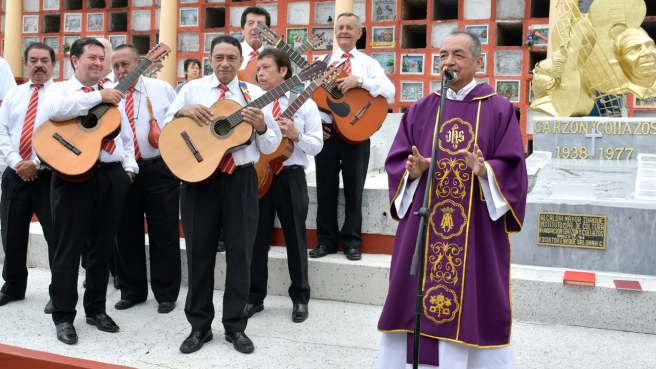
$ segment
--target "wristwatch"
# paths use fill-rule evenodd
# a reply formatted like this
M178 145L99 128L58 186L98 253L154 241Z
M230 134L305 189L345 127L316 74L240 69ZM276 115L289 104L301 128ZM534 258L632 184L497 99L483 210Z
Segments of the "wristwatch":
M32 160L33 164L34 162L35 168L36 170L40 170L41 168L41 163L35 158L33 159Z
M362 87L364 80L362 77L359 77L357 83L357 87Z
M297 143L300 142L301 138L302 140L302 134L300 131L296 139L294 140L293 141Z

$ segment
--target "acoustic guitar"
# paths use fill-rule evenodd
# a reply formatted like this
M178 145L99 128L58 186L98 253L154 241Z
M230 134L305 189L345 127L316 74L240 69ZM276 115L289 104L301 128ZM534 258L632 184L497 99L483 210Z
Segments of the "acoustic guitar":
M260 154L260 160L254 165L258 176L258 195L260 199L269 189L274 175L278 173L282 168L283 162L290 158L294 151L294 142L287 137L283 137L281 142L276 151L270 154ZM344 67L344 63L340 63L339 65L331 66L322 77L316 79L306 87L304 91L295 99L281 115L284 118L291 119L301 106L311 97L312 93L324 83L331 82L337 78Z
M121 114L117 107L108 103L100 103L89 110L87 115L60 122L49 120L40 125L35 131L33 137L33 146L41 161L49 165L58 176L70 181L84 181L93 175L99 166L99 157L103 140L113 140L121 131ZM160 43L152 49L142 61L114 88L124 93L141 75L147 72L153 73L155 69L162 66L158 62L167 56L171 50L167 45Z
M352 88L344 95L333 81L323 85L321 89L317 89L313 94L313 99L321 109L331 111L335 122L334 127L337 134L346 142L352 144L363 142L373 135L382 125L388 113L388 101L382 96L373 97L367 90L360 88ZM302 68L306 68L309 64L304 58L282 40L264 24L258 24L254 31L266 42L274 45L289 55L292 61ZM342 72L339 78L349 77L346 73Z
M252 61L254 62L249 62L245 68L238 71L238 76L239 80L252 84L259 85L256 79L257 73L257 60ZM294 50L301 55L311 48L315 48L321 46L325 40L323 32L317 35L312 35L307 38L307 41Z
M204 184L215 178L224 159L225 154L236 151L252 142L255 132L251 125L243 121L241 111L249 106L261 109L283 94L304 81L316 77L326 70L326 64L322 62L315 62L311 66L242 108L240 104L231 100L219 100L210 107L215 119L208 125L199 126L193 119L184 117L173 120L164 127L159 138L159 147L161 156L173 174L181 180L190 184Z

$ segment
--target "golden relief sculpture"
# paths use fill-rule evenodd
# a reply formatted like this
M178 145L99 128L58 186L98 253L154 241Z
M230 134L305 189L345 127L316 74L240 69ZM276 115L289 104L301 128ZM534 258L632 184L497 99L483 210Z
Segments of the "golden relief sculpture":
M578 8L576 0L560 0L557 4L557 19L554 30L550 33L554 52L549 58L537 64L534 71L533 88L535 99L530 108L548 115L560 117L581 116L589 114L595 104L602 115L619 115L618 107L623 99L622 95L632 93L640 99L656 97L656 50L654 42L640 26L646 16L646 5L644 0L595 0L591 5L587 14L582 14Z

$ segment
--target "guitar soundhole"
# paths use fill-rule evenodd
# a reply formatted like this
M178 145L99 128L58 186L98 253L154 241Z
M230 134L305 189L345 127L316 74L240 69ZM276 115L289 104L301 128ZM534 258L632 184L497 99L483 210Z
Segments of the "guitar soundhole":
M89 114L89 115L82 117L78 118L78 127L83 131L88 132L92 132L99 128L99 121L96 115L94 114Z
M230 135L232 131L232 128L230 122L226 119L219 118L219 119L214 122L213 125L213 131L214 135L220 138L222 138L226 137Z

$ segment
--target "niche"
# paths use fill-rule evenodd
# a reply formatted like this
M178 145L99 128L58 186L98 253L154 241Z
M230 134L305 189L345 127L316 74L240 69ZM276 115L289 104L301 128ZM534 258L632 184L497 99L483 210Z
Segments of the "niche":
M421 49L426 48L427 42L427 32L425 24L418 24L414 25L402 25L401 36L401 48L408 49Z
M516 21L509 22L503 21L505 22L496 22L496 46L522 46L523 42L523 33L522 29L523 27L522 22L514 22Z

